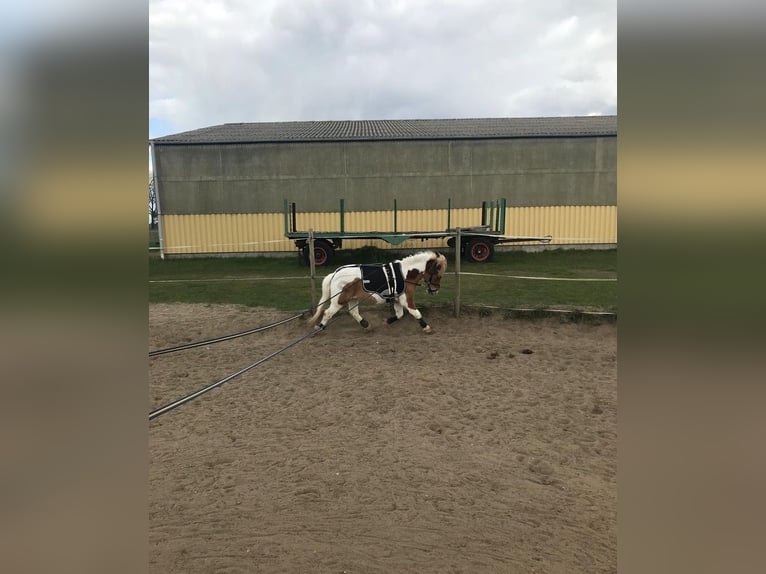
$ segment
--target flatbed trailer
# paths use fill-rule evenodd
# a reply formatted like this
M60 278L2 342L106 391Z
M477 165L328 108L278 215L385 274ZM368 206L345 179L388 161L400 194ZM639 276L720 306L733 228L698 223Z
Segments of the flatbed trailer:
M398 245L406 241L416 239L425 240L447 238L447 247L454 248L458 234L461 244L461 253L472 262L484 262L492 260L495 245L507 243L536 241L549 244L553 236L504 236L506 200L502 199L482 202L482 214L480 226L455 228L451 226L451 201L448 200L447 213L447 225L444 231L397 231L397 206L394 200L393 223L393 231L345 232L345 202L340 198L339 207L339 231L302 231L297 229L296 203L284 200L284 216L285 236L293 240L307 263L309 258L309 238L313 236L315 263L319 266L330 265L334 257L335 251L342 248L344 240L381 240L393 245Z

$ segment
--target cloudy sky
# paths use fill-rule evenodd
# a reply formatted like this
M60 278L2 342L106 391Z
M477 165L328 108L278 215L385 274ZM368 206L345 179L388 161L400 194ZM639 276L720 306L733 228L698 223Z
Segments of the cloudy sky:
M150 138L228 122L257 122L311 120L400 119L561 116L617 113L616 0L150 0Z

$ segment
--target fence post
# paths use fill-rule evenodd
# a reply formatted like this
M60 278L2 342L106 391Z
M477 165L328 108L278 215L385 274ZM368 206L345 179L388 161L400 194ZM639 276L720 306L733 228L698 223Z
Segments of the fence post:
M316 295L315 272L315 263L314 240L314 234L313 229L309 229L308 234L309 259L310 267L311 298L312 302L312 308L315 308L317 302Z
M460 313L461 285L460 279L461 263L461 229L456 227L455 254L456 287L455 304L455 317L459 319Z

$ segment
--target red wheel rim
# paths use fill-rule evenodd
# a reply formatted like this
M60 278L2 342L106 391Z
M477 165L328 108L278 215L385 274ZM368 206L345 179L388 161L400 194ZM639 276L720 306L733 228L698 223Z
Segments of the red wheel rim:
M479 242L471 245L470 251L472 259L476 261L485 261L489 256L490 250L486 244Z
M315 259L315 264L320 266L325 264L327 260L327 253L325 249L315 247L315 251L314 255Z

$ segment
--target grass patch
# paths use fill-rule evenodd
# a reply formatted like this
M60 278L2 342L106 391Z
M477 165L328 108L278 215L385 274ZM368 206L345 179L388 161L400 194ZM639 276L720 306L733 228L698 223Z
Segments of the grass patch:
M287 311L301 311L311 306L309 269L296 255L287 257L253 257L178 259L163 260L153 256L149 261L149 302L228 303L276 308ZM539 309L565 308L575 310L617 312L617 282L548 281L472 275L461 275L461 304L509 309L521 307ZM555 250L536 253L514 252L496 253L493 261L481 264L461 261L461 272L492 275L574 278L615 278L617 274L617 250ZM340 250L331 266L318 268L316 280L318 298L322 277L342 264L387 262L400 255L394 252L370 247L357 250ZM455 296L454 254L448 253L450 267L439 294L433 298L420 291L416 301L419 307L453 305Z

